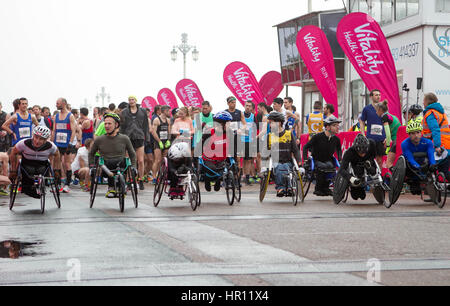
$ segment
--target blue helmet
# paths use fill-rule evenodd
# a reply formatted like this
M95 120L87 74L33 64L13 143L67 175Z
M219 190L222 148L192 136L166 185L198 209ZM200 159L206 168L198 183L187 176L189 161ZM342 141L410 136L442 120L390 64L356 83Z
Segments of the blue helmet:
M226 111L221 111L219 112L213 116L213 120L217 122L223 123L228 122L233 120L233 119L230 113Z

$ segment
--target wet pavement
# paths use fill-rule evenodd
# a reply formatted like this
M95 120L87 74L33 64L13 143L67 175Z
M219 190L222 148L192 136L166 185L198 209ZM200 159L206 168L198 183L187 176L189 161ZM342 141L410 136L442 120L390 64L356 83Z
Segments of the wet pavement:
M272 186L263 204L258 202L259 186L245 187L241 203L229 207L224 192L202 193L202 206L193 212L186 200L170 201L165 195L157 209L152 205L153 187L146 184L146 190L139 195L140 207L135 209L130 195L126 199L126 211L120 214L118 199L105 199L105 187L101 186L93 208L89 209L89 195L74 187L70 194L61 195L62 207L58 210L52 196L47 199L45 215L41 215L39 201L19 194L12 212L8 209L9 197L0 197L0 285L152 285L213 286L236 285L253 286L270 285L450 285L450 280L450 207L440 209L413 196L402 196L398 204L388 210L383 206L376 205L372 195L365 202L349 200L348 204L337 206L328 198L320 198L309 195L304 203L294 207L289 198L276 199Z

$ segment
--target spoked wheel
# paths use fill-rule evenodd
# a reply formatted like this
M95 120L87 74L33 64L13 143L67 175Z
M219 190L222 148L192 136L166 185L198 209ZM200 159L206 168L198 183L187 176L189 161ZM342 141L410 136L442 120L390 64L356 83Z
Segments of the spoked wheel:
M383 180L386 185L386 186L390 186L390 183L392 178L392 174L389 172L388 172L383 176Z
M239 203L241 200L241 172L239 171L237 171L235 175L234 182L235 180L235 200Z
M197 175L193 174L191 179L190 186L187 186L188 196L189 201L192 208L194 212L200 204L201 199L200 198L200 193Z
M122 174L118 174L117 176L118 176L117 188L118 188L117 192L119 200L119 204L120 212L124 212L125 203L125 199L126 185L125 180Z
M342 176L343 175L338 174L335 178L333 192L333 200L336 205L338 205L342 202L348 191L349 187L349 181Z
M436 196L434 202L438 207L442 209L445 205L446 204L447 190L446 175L445 177L444 173L441 172L437 174L436 179L435 185L436 191Z
M18 191L19 183L21 180L19 176L18 176L13 184L11 184L10 199L9 208L11 211L14 205L15 199Z
M235 191L236 193L235 186L235 178L232 170L231 170L225 175L224 180L224 184L226 192L228 203L231 207L234 203L235 197Z
M387 206L385 199L385 191L382 186L376 186L373 191L373 194L378 204Z
M166 181L167 171L164 161L161 167L161 168L158 174L157 180L154 191L153 200L154 207L156 207L159 205L162 195L164 192Z
M59 210L61 208L60 195L59 190L59 186L57 185L54 173L53 169L52 171L51 173L52 177L48 180L51 191L55 200L56 204Z
M309 177L305 174L303 177L302 181L304 182L304 187L303 202L306 197L309 191L313 180L312 177Z
M137 207L138 209L138 189L136 177L136 173L134 169L130 168L129 168L127 172L128 176L128 182L130 187L133 200L136 209Z
M342 203L346 204L347 203L350 191L350 188L348 188L346 192L346 194L342 202Z
M293 205L296 206L297 206L298 202L299 190L299 185L296 174L291 172L290 177L292 192L292 196L291 194Z
M398 160L394 168L390 184L389 199L389 203L385 204L386 208L389 208L397 202L400 196L403 186L406 173L406 161L405 159L402 155Z
M44 214L45 210L45 181L43 177L40 177L39 180L39 187L38 187L40 192L40 196L41 210L41 214Z
M97 172L98 172L97 169L94 168L94 174L95 175L91 176L91 182L90 199L90 208L92 208L95 200L97 188L98 187Z
M271 170L268 170L264 172L262 178L260 182L260 194L259 199L261 203L263 202L269 185L271 173Z
M306 186L305 182L302 177L301 173L298 171L296 171L297 178L296 179L298 180L298 184L299 188L298 189L298 193L300 196L301 203L304 203L305 197L306 196L304 191Z

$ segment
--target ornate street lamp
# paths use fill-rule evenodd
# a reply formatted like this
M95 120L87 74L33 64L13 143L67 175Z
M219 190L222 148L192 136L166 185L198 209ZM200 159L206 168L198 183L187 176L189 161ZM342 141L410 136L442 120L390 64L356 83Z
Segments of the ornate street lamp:
M171 52L171 58L174 63L177 59L177 48L183 55L183 77L186 78L186 61L187 63L186 57L189 52L193 49L192 53L193 59L194 61L198 61L199 57L199 52L195 46L192 46L187 43L188 41L188 34L184 33L182 35L182 42L179 46L174 46L172 51Z

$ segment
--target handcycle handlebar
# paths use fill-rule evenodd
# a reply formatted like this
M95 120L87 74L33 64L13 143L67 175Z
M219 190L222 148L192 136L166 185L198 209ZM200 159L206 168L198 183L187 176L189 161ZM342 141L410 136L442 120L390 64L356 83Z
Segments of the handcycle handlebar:
M114 177L114 175L105 165L101 165L101 168L107 176L112 177Z

